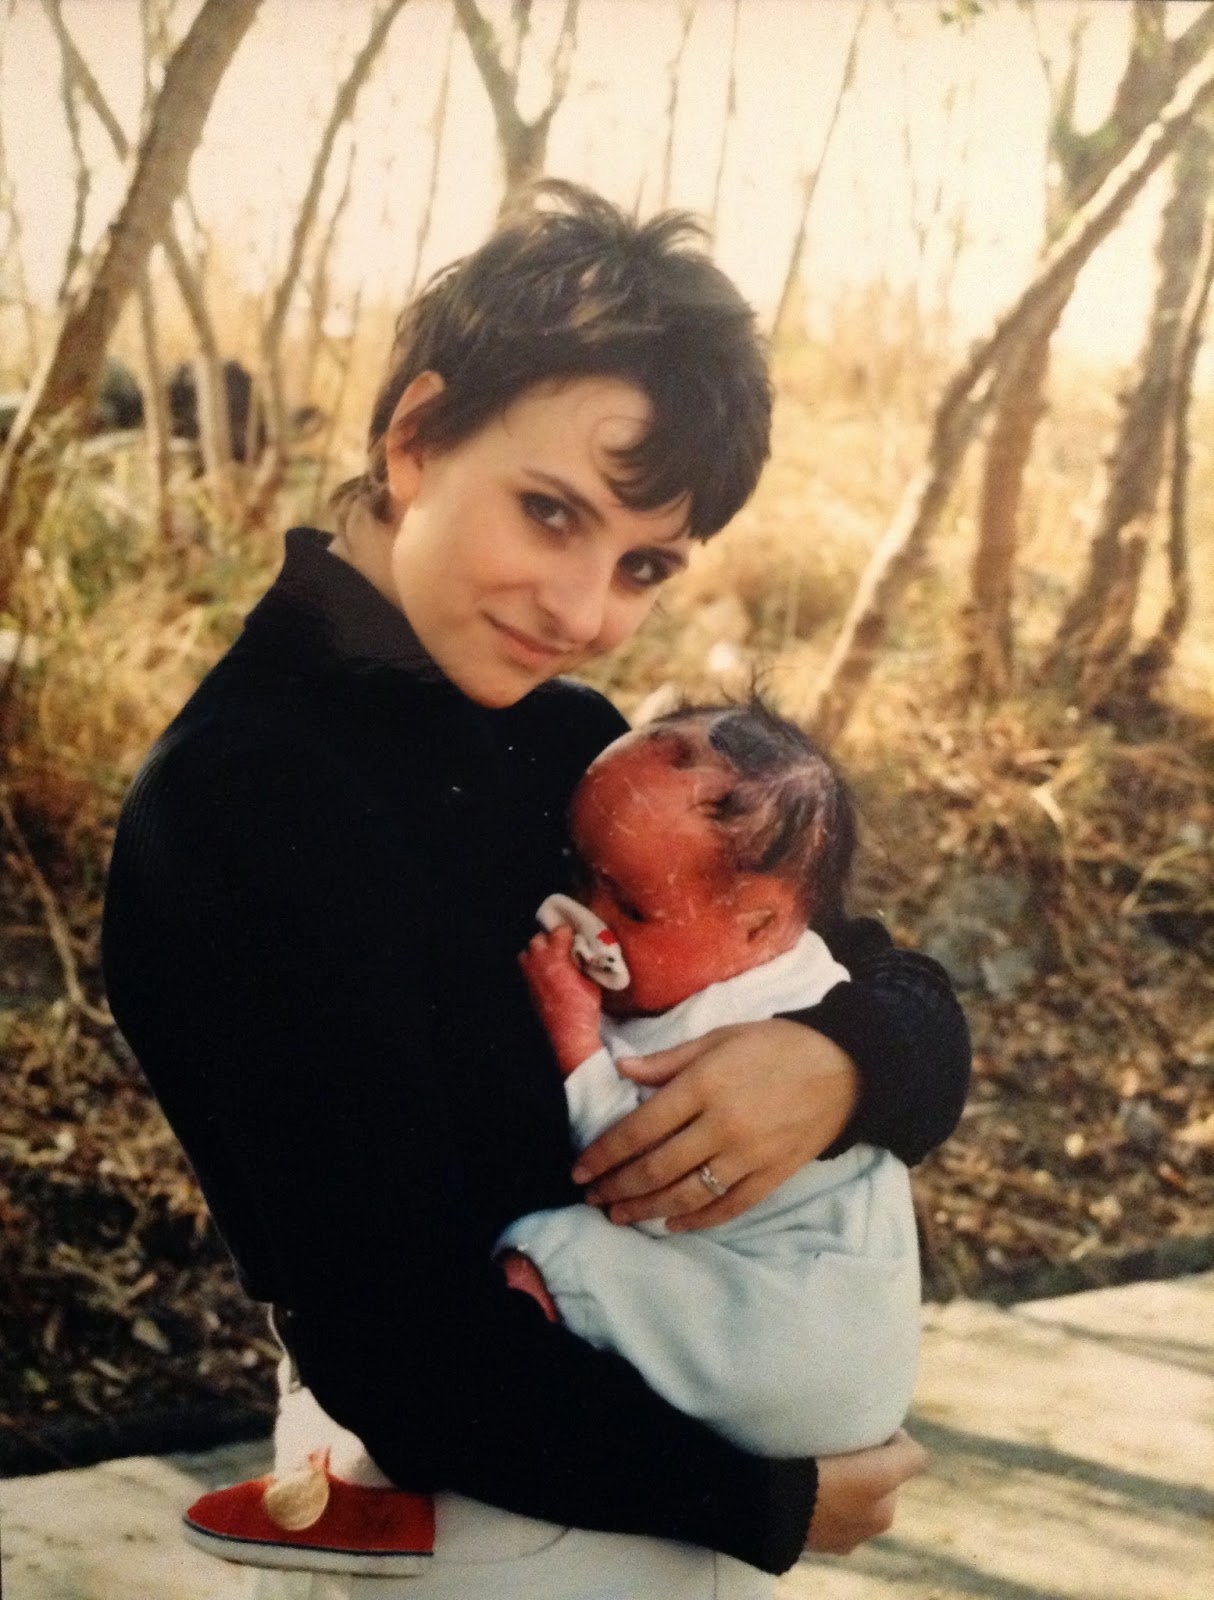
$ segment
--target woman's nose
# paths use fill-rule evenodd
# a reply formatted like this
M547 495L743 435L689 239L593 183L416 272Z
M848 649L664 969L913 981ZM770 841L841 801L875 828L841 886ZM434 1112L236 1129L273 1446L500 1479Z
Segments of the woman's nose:
M539 589L539 602L566 643L583 648L593 643L604 631L611 590L612 569L599 562L580 561L570 563L549 574Z

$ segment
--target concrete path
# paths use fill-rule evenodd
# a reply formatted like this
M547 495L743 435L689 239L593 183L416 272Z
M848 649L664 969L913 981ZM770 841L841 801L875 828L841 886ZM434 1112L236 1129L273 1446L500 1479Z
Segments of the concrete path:
M1209 1600L1214 1594L1214 1280L1214 1274L1021 1305L1009 1311L966 1302L925 1310L924 1354L911 1429L932 1452L931 1471L903 1494L896 1530L845 1560L807 1560L778 1586L778 1600L1129 1600ZM265 1470L266 1446L252 1444L191 1456L117 1461L87 1469L0 1482L0 1571L7 1600L245 1600L248 1580L242 1571L192 1551L176 1537L179 1511L202 1490Z

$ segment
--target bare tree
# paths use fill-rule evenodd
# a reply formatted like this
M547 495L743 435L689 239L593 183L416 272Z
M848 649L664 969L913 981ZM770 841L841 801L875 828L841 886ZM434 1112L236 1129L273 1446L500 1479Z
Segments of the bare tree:
M330 308L331 294L330 263L339 228L351 196L356 149L352 140L347 151L344 177L338 195L317 245L307 281L308 316L303 349L297 368L296 392L305 399L313 393L319 359L326 342L325 325Z
M1008 359L1036 319L1114 226L1205 105L1214 100L1214 63L1204 62L1188 73L1170 102L1087 203L1076 211L1067 227L1047 253L1034 278L947 383L935 414L925 464L908 486L894 518L870 560L814 695L811 718L828 743L842 731L875 665L893 609L918 567L956 480L966 450L990 404L1000 399L1015 371Z
M359 95L406 0L385 0L335 97L321 140L293 232L286 263L277 285L261 338L269 445L261 466L254 495L245 513L249 523L255 524L266 514L285 473L288 431L282 352L283 334L303 263L305 250L319 210L323 187L337 137L350 120Z
M1214 207L1206 215L1200 258L1189 301L1183 314L1172 393L1167 558L1170 591L1167 606L1152 638L1130 662L1127 675L1131 694L1138 700L1148 697L1170 665L1191 612L1192 592L1188 551L1188 482L1191 456L1189 431L1193 378L1214 277Z
M518 106L520 73L523 51L530 29L532 0L512 0L513 35L505 47L475 0L454 0L455 10L491 103L504 177L504 191L499 212L507 211L521 191L543 176L550 126L567 91L574 52L580 0L566 0L550 74L550 91L543 109L530 121L524 118Z
M141 352L141 376L143 380L146 448L149 476L150 525L158 537L163 539L169 531L169 498L168 493L171 463L169 418L159 350L156 308L150 272L145 269L139 276L137 290L140 314Z
M20 370L27 371L37 363L37 327L33 304L29 295L24 270L21 221L8 168L6 151L0 132L0 307L14 306L20 314L26 348L24 361L12 363Z
M447 38L446 49L434 109L430 120L431 158L427 189L415 236L413 266L408 291L411 297L420 280L422 267L432 225L446 130L455 37L454 19Z
M91 189L91 174L83 146L78 103L78 88L68 55L61 51L61 95L73 160L73 211L57 298L58 305L66 304L78 268L83 258L83 239L88 201ZM44 6L50 15L57 32L62 32L63 28L60 0L44 0Z
M55 450L46 447L52 419L77 419L96 381L110 336L124 303L135 286L156 241L163 236L221 78L256 13L261 0L205 0L190 29L170 61L138 153L125 198L100 247L61 318L57 334L16 420L0 461L0 606L5 605L22 556L37 526L55 476Z
M2 126L0 126L0 307L11 306L19 310L26 347L24 361L11 363L17 370L27 372L35 365L37 358L37 328L33 305L28 292L23 260L21 219L8 164ZM0 72L2 72L4 35L0 29Z
M972 572L968 632L967 678L971 692L993 697L1007 690L1013 667L1012 592L1023 481L1038 423L1044 412L1051 339L1074 289L1081 261L1072 277L1060 279L1050 300L1043 303L1009 356L1009 378L990 430L980 501L978 541ZM1176 91L1182 79L1214 45L1214 6L1207 5L1179 38L1169 41L1164 31L1164 10L1152 0L1133 0L1131 48L1110 113L1098 127L1081 134L1075 120L1082 33L1077 19L1064 69L1056 74L1042 52L1051 98L1047 201L1047 240L1055 239L1106 179Z
M854 82L861 34L868 16L870 0L864 0L856 20L845 58L842 72L817 162L802 175L799 213L792 250L772 324L776 337L791 332L792 311L801 277L807 240L809 220L819 181L836 132L843 103Z
M211 491L222 517L234 515L235 492L232 480L232 447L221 350L204 292L201 272L191 261L170 219L162 241L173 278L195 333L197 348L195 367L201 451ZM103 127L119 160L126 160L130 153L130 141L107 101L87 63L65 25L59 4L43 0L66 66L81 95ZM152 91L153 61L167 46L163 30L150 20L146 31L145 75L148 94Z
M1166 430L1173 411L1176 386L1183 376L1182 345L1186 336L1185 311L1202 281L1205 218L1214 180L1214 124L1203 118L1192 123L1177 151L1172 192L1164 212L1156 254L1159 276L1136 380L1124 395L1116 440L1108 459L1104 499L1089 553L1085 577L1062 619L1048 669L1065 692L1076 692L1087 706L1098 704L1125 667L1155 503L1163 476Z
M666 130L660 179L659 202L663 207L669 203L672 191L673 159L682 65L695 15L695 0L680 0L679 30L676 48L667 65L667 101L665 123Z
M729 66L725 105L709 217L714 236L718 229L723 182L730 134L737 115L737 51L741 0L732 0L731 28L729 50Z

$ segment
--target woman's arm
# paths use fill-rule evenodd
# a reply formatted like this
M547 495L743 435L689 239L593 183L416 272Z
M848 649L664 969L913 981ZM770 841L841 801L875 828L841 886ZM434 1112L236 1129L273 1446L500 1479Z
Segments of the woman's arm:
M866 1142L889 1150L913 1166L951 1135L960 1118L970 1081L971 1051L967 1022L943 966L921 953L896 947L885 928L872 917L841 922L826 934L832 953L851 973L852 984L835 986L816 1007L797 1015L797 1019L833 1041L856 1062L861 1078L859 1105L840 1139L823 1153L830 1155L852 1143Z
M314 757L254 744L221 755L170 749L138 786L121 825L107 906L106 969L112 1005L198 1172L216 1215L256 1295L289 1305L293 1343L302 1374L328 1412L359 1435L393 1481L418 1489L448 1488L555 1522L677 1539L723 1550L774 1573L789 1567L805 1540L816 1480L812 1461L768 1461L737 1450L654 1395L626 1363L549 1324L530 1299L509 1289L488 1256L492 1239L472 1224L486 1177L462 1138L458 1064L449 1060L427 975L426 925L431 900L423 869L396 840L392 821ZM476 1004L474 975L458 1004Z
M970 1051L967 1025L943 969L925 956L897 948L879 923L863 918L829 931L830 952L851 970L852 981L833 988L819 1004L785 1019L722 1030L622 1070L661 1091L583 1152L573 1176L591 1186L586 1195L622 1224L664 1216L675 1229L715 1226L756 1204L806 1162L864 1140L914 1163L948 1135L958 1121L969 1082ZM730 1192L714 1199L697 1175L705 1163Z

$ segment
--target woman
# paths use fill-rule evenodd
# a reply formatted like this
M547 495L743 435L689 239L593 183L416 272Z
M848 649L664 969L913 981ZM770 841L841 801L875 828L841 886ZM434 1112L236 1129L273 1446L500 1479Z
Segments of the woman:
M558 185L555 206L516 217L406 309L372 422L367 472L339 493L340 533L293 530L284 568L235 643L156 746L127 799L116 842L105 920L105 968L113 1010L189 1155L249 1294L269 1303L305 1384L399 1486L440 1493L433 1574L401 1582L401 1594L760 1595L806 1544L842 1550L886 1524L888 1495L920 1462L908 1441L843 1466L749 1456L660 1401L625 1362L583 1344L505 1283L489 1252L512 1218L579 1198L574 1177L620 1222L665 1214L694 1227L744 1210L845 1131L915 1160L954 1124L969 1064L963 1021L937 968L893 949L875 924L846 924L833 942L854 980L802 1017L725 1033L647 1064L649 1081L673 1080L583 1157L573 1178L562 1085L515 966L541 898L569 884L565 805L583 768L624 726L604 699L560 678L631 635L663 583L748 498L767 453L771 394L752 314L677 216L638 227L597 197ZM455 1549L474 1564L451 1589L439 1563Z

